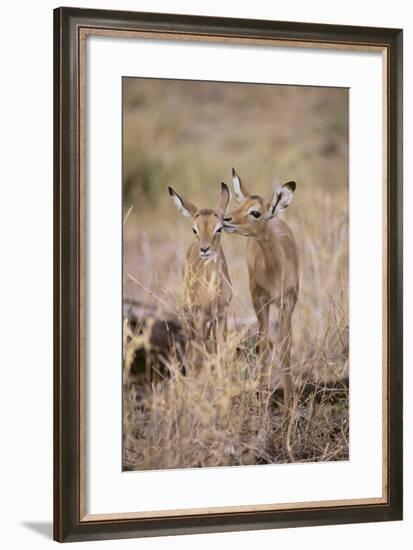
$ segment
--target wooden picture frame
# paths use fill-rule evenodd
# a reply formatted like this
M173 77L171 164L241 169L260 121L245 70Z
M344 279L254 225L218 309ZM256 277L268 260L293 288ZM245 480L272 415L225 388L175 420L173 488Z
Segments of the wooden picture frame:
M54 13L54 537L57 542L182 534L398 520L402 519L402 271L402 31L397 29L341 26L288 22L66 8L57 8ZM87 36L99 34L109 36L137 36L264 45L279 44L291 46L379 51L382 55L385 78L384 117L386 122L384 150L385 249L383 253L385 280L386 325L383 333L384 365L383 408L384 444L384 485L386 489L384 498L363 502L293 505L286 507L257 506L253 509L157 515L146 514L141 516L128 513L96 517L87 514L85 490L86 484L85 459L85 384L85 345L87 337L85 326L86 231L84 125L85 113L84 66L84 41Z

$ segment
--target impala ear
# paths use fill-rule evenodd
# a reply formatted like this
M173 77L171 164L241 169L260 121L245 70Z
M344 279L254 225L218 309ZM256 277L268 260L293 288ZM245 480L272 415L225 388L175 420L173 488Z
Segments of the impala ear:
M251 194L247 188L243 185L240 178L236 172L234 168L232 168L232 180L235 194L237 198L238 202L242 202L244 200Z
M276 190L273 195L269 208L267 215L268 219L272 218L276 216L287 208L291 202L293 197L293 194L296 188L296 183L292 181L279 186Z
M231 195L228 186L223 182L221 182L221 191L219 200L217 205L216 210L220 218L222 218L223 217L225 213L231 198Z
M168 187L168 191L171 197L172 197L177 208L185 217L194 217L197 211L197 207L179 195L170 187Z

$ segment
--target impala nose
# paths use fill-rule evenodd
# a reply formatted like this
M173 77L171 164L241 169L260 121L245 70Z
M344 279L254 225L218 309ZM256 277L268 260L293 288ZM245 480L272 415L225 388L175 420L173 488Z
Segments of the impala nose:
M200 247L200 249L201 253L205 254L209 251L210 247L211 246L208 246L204 247Z

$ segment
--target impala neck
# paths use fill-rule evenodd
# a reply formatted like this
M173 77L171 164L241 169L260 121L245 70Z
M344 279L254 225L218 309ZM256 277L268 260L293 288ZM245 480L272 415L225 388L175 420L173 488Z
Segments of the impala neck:
M261 234L257 237L255 239L257 243L260 247L262 251L267 268L272 268L278 266L280 255L280 244L273 228L268 221L264 226L265 228Z

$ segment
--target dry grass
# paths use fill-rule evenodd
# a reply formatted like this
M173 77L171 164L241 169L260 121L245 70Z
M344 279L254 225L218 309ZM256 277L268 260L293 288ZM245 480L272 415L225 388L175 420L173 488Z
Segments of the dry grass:
M347 93L343 90L285 87L269 87L130 80L124 82L124 214L133 205L124 228L124 299L140 301L155 319L177 315L185 329L182 298L182 271L184 250L191 239L190 222L180 218L164 189L170 184L200 206L213 206L218 196L220 180L228 180L232 164L254 191L270 197L273 179L297 181L297 192L285 216L299 243L301 289L293 320L292 366L296 391L294 413L287 422L278 404L281 389L259 387L260 359L256 353L255 320L249 295L245 258L245 238L225 234L222 240L235 293L230 310L231 323L228 338L215 349L203 349L203 365L192 365L178 345L153 366L161 372L155 382L144 360L141 375L128 375L139 352L151 360L151 322L134 326L124 320L124 467L128 469L153 469L348 459L348 222ZM277 328L273 322L273 336Z

